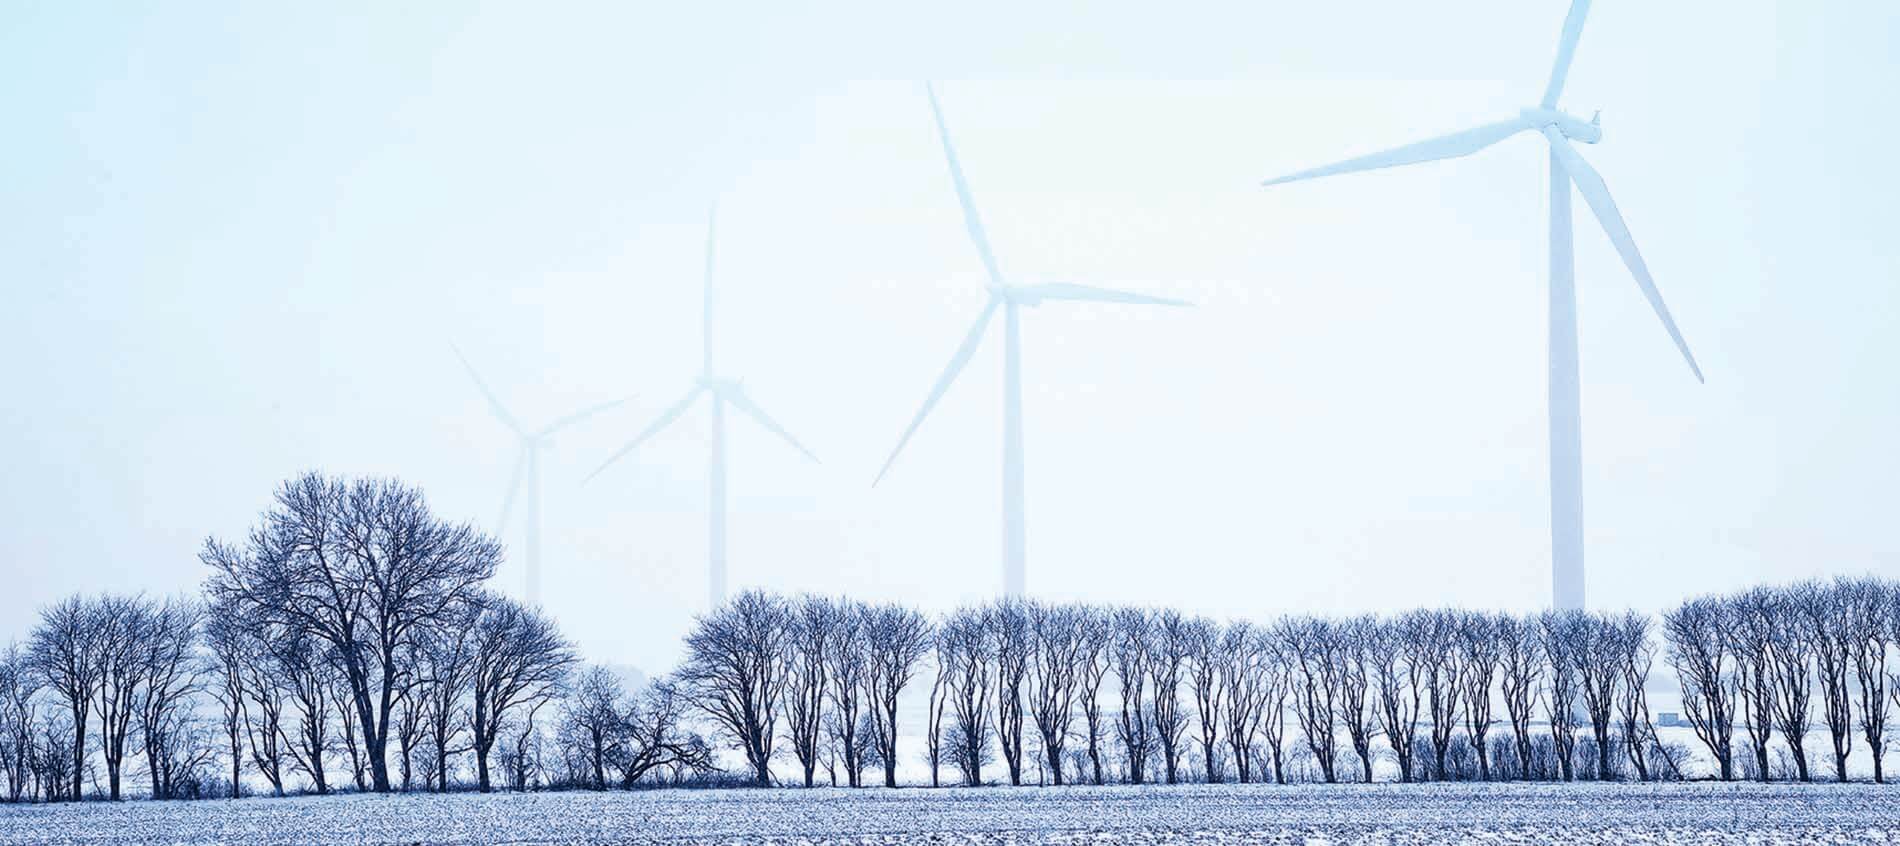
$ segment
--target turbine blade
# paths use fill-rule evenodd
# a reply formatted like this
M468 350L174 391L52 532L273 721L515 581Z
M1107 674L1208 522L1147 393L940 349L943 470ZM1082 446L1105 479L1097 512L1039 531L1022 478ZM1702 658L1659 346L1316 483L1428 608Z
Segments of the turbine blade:
M524 445L520 450L512 472L500 517L496 526L497 534L505 532L515 502L522 483L523 477L528 462L530 446Z
M1532 128L1526 119L1519 117L1433 138L1407 145L1287 175L1264 182L1263 187L1332 175L1385 168L1465 156L1477 152L1517 133Z
M1555 109L1567 79L1567 75L1589 8L1590 0L1573 0L1563 26L1556 60L1541 103L1543 109Z
M992 296L963 339L950 362L938 378L922 406L904 431L895 447L873 482L874 487L881 480L930 411L946 392L957 376L973 356L989 321L1000 303L1000 297Z
M926 90L964 218L968 232L979 253L992 284L999 286L1003 284L1002 277L986 236L983 225L968 188L957 157L932 84L926 82Z
M612 455L584 479L583 483L589 481L615 462L664 429L685 412L704 390L704 386L694 386L681 400L661 414L658 418L626 445Z
M716 202L709 213L703 296L703 360L702 375L710 375L712 370L713 348L713 284L716 207Z
M559 419L535 433L534 438L545 437L571 425L578 423L597 414L618 406L628 401L632 397L624 397L589 407Z
M451 348L489 404L492 413L502 422L519 435L526 434L515 419L505 408L456 345L451 344Z
M1638 285L1699 382L1704 381L1702 372L1674 321L1630 233L1601 176L1568 142L1554 127L1546 127L1542 130L1569 176L1600 223Z
M1135 293L1066 283L1041 284L1018 286L1014 290L1047 300L1089 301L1171 306L1192 306L1188 301L1157 297Z
M743 389L735 385L716 388L716 393L765 428L781 437L795 449L817 463L818 458L793 437L790 433L770 417L744 393Z

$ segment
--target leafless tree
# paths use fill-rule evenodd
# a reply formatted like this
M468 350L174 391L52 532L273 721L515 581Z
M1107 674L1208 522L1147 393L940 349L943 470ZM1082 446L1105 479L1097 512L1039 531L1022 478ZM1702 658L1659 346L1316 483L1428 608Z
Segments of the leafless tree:
M429 760L425 769L425 784L433 781L436 792L447 792L450 773L449 758L466 752L471 747L462 744L461 736L469 726L465 704L472 694L475 666L475 629L479 607L471 604L457 608L446 625L423 627L412 632L413 648L407 651L415 663L413 684L405 686L409 698L420 704L420 712Z
M1775 689L1775 721L1791 751L1799 781L1806 782L1811 780L1805 748L1805 739L1810 721L1815 659L1817 648L1810 629L1802 624L1802 605L1814 601L1808 597L1817 589L1806 583L1791 590L1773 591L1775 625L1771 632L1772 677Z
M1537 623L1541 650L1547 660L1545 700L1558 766L1557 773L1566 782L1574 779L1573 767L1576 743L1575 724L1576 705L1582 683L1578 668L1588 660L1582 656L1588 636L1589 618L1579 611L1549 611L1540 615Z
M483 793L492 791L489 760L506 720L519 709L536 707L556 695L576 659L572 646L561 636L555 623L543 613L508 598L492 594L481 598L474 636L471 724L479 788Z
M311 473L286 483L277 493L276 503L242 548L209 539L200 558L215 571L207 586L214 600L234 601L258 618L307 633L327 643L350 688L352 716L359 721L376 792L390 791L386 751L391 713L406 679L397 658L414 629L441 623L473 599L480 585L491 576L502 557L500 544L471 527L438 520L428 509L419 491L391 480L342 481Z
M37 684L28 656L15 644L10 644L4 652L0 652L0 771L4 771L6 782L6 801L19 803L32 787L37 769L34 753L34 726L36 715L34 700Z
M805 787L813 786L825 722L825 704L828 687L828 671L834 663L832 653L838 646L838 607L828 598L807 596L791 601L788 640L790 654L789 671L786 676L785 710L788 739L801 770ZM847 755L855 754L855 749L847 749Z
M1221 723L1238 781L1245 784L1254 780L1253 747L1259 731L1268 673L1267 654L1259 629L1245 621L1234 621L1219 631L1219 639L1210 658L1218 662L1218 705Z
M1498 615L1474 612L1460 615L1457 643L1462 654L1461 695L1464 701L1465 725L1468 738L1478 760L1480 780L1491 781L1490 747L1487 737L1492 718L1492 683L1498 673L1504 628Z
M1283 621L1278 630L1283 653L1292 662L1294 714L1325 783L1337 782L1335 728L1338 721L1339 677L1341 638L1337 626L1325 620L1309 617Z
M991 640L990 653L994 657L996 689L994 699L996 707L995 728L1011 784L1021 784L1024 735L1024 687L1028 678L1033 648L1028 604L1022 600L1006 598L995 603L984 612Z
M1339 643L1334 657L1338 664L1336 672L1339 682L1339 715L1353 749L1361 762L1361 780L1365 783L1373 782L1373 764L1372 741L1380 726L1378 701L1373 690L1377 673L1373 650L1380 623L1374 618L1363 616L1349 619L1333 626Z
M1228 661L1221 653L1223 630L1207 618L1194 618L1188 622L1186 634L1190 686L1198 719L1198 738L1201 748L1206 783L1218 783L1222 781L1220 761L1221 751L1219 741L1222 722L1225 687L1221 684L1222 672Z
M1100 786L1106 780L1102 757L1102 747L1109 731L1108 722L1100 701L1101 689L1111 667L1111 648L1115 640L1115 629L1111 612L1100 607L1082 606L1076 610L1077 640L1077 699L1082 719L1082 736L1086 743L1086 754L1091 769L1092 783Z
M1828 729L1837 781L1847 781L1847 763L1853 740L1852 703L1856 653L1859 649L1850 589L1841 584L1804 583L1790 590L1792 616L1791 627L1799 631L1810 644L1814 658L1815 676L1819 683L1823 720Z
M727 605L701 618L686 643L688 655L679 673L682 689L694 706L715 722L744 753L758 787L770 786L774 731L793 658L789 637L793 617L785 601L757 591L747 591L730 600Z
M1870 577L1838 580L1835 589L1842 592L1849 635L1848 640L1858 696L1856 705L1863 737L1871 750L1874 782L1884 783L1883 759L1887 747L1885 733L1887 718L1886 702L1888 654L1894 642L1886 621L1893 599L1893 586L1889 583Z
M1721 601L1720 606L1726 620L1722 630L1734 667L1736 702L1753 757L1756 776L1764 782L1770 778L1768 750L1774 729L1777 700L1774 648L1777 628L1781 625L1778 598L1766 587L1757 587Z
M151 782L152 798L175 798L174 785L166 780L172 762L189 738L180 735L181 719L189 713L191 700L200 689L205 668L197 653L204 610L195 600L181 598L167 601L152 609L144 638L137 645L140 680L136 715Z
M141 644L148 634L152 615L152 605L142 597L125 597L106 595L93 602L92 623L96 630L98 681L93 708L99 719L99 734L102 757L106 766L108 797L115 802L121 798L124 761L131 729L136 720L141 672Z
M1736 683L1728 641L1724 634L1728 621L1721 601L1706 597L1691 600L1664 615L1663 629L1668 662L1677 674L1682 692L1683 708L1699 739L1709 750L1716 762L1719 777L1725 781L1733 778L1732 738Z
M982 785L982 769L988 750L990 700L994 693L992 682L995 672L994 638L988 613L982 609L962 609L952 614L941 627L939 657L943 662L940 672L946 679L946 694L952 717L950 750L966 786Z
M1259 719L1260 731L1273 771L1275 783L1286 784L1286 769L1284 765L1284 750L1287 699L1293 694L1295 676L1289 650L1284 645L1276 629L1261 629L1258 634L1263 658L1264 676L1263 693Z
M714 768L713 752L703 738L683 729L683 700L674 684L662 681L651 683L624 707L622 723L626 730L622 751L615 759L623 787L630 788L649 773L664 768L695 775L711 772Z
M1459 614L1449 610L1414 611L1409 616L1419 635L1415 642L1414 658L1420 665L1419 677L1424 685L1427 713L1431 721L1430 739L1433 756L1432 773L1439 779L1448 778L1447 757L1459 723L1464 657L1459 647Z
M1401 782L1411 782L1414 777L1414 753L1417 738L1416 725L1421 708L1420 679L1420 662L1413 658L1423 643L1415 618L1376 621L1367 632L1364 649L1375 695L1379 726L1393 752L1398 765Z
M865 696L871 719L873 744L883 768L885 787L896 787L899 696L910 681L920 662L932 649L933 633L929 620L917 611L893 604L866 607L862 612L867 665L864 681Z
M1148 711L1146 689L1150 676L1152 628L1152 619L1143 609L1121 608L1113 611L1113 638L1110 649L1110 661L1120 691L1120 712L1115 728L1124 751L1128 780L1135 784L1145 783L1147 758L1154 743L1152 719Z
M1177 611L1167 609L1154 614L1149 643L1150 658L1148 662L1155 739L1162 757L1166 783L1177 784L1181 742L1189 720L1182 711L1179 691L1180 683L1189 661L1189 620Z
M1029 639L1031 643L1027 692L1030 713L1039 738L1043 759L1056 785L1065 784L1063 753L1075 712L1074 704L1078 678L1083 671L1082 654L1084 632L1081 607L1036 602L1027 605Z
M325 762L333 742L329 732L334 689L333 666L320 651L323 647L315 638L300 630L291 629L274 635L269 646L276 686L287 693L299 716L293 741L286 746L293 766L304 773L318 794L330 793Z
M221 726L228 746L230 767L230 798L237 798L241 795L245 706L245 664L250 654L248 627L235 609L225 606L213 606L207 613L204 629L207 670L215 680L210 689L220 706Z
M1617 685L1622 676L1622 646L1617 621L1606 614L1585 615L1576 629L1577 639L1571 654L1575 663L1578 687L1595 742L1597 779L1607 781L1614 777L1611 761L1611 732L1614 721Z
M616 754L624 726L620 703L624 693L620 680L607 667L593 666L581 674L563 704L563 735L571 740L584 757L588 772L588 784L596 790L604 790L606 786L606 771L610 758Z
M1660 745L1647 701L1647 681L1654 659L1654 647L1650 638L1650 618L1630 610L1618 618L1614 628L1616 667L1619 694L1617 704L1625 750L1639 780L1648 781L1651 777L1649 750Z
M41 610L39 622L31 633L28 650L29 663L38 676L66 705L73 740L66 749L71 756L69 799L77 801L82 795L86 756L86 732L93 701L101 687L101 631L93 604L76 595Z
M850 787L862 787L862 773L875 751L871 747L875 721L866 708L866 689L872 669L868 606L857 601L841 600L830 604L831 625L833 632L831 648L826 652L832 718L832 745L841 754Z
M1496 619L1498 648L1500 687L1507 717L1511 724L1513 745L1517 761L1518 778L1533 779L1531 721L1540 696L1540 684L1546 660L1541 647L1540 629L1537 624L1511 615L1502 615Z
M927 702L926 729L926 759L930 769L932 787L941 787L940 770L943 759L944 719L951 697L953 676L956 667L955 652L958 646L954 639L955 632L949 630L954 618L949 618L938 628L932 642L934 671Z

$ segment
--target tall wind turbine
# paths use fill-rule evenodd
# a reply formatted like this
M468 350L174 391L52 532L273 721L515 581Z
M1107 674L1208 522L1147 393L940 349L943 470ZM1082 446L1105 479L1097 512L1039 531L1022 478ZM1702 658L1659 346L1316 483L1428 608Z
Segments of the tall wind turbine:
M1553 607L1578 610L1586 604L1582 512L1580 392L1570 190L1574 183L1698 381L1704 377L1670 314L1602 177L1572 146L1571 140L1593 145L1602 139L1598 120L1585 121L1556 109L1589 7L1589 0L1573 0L1565 21L1555 63L1541 101L1509 119L1270 180L1264 185L1467 156L1524 131L1540 134L1549 146L1550 203L1549 254L1549 409Z
M989 299L880 471L874 485L884 477L913 434L973 356L989 322L999 308L1005 313L1004 447L1003 452L1003 579L1005 596L1020 597L1025 593L1026 534L1024 516L1024 488L1019 309L1057 300L1088 301L1156 305L1185 306L1186 302L1065 283L1019 285L1006 282L992 253L957 158L933 86L927 83L926 90L968 232L989 277Z
M459 349L452 347L457 357L486 399L493 414L518 437L518 453L496 530L505 532L518 493L525 487L527 492L525 579L524 597L530 605L538 604L540 587L540 545L541 513L539 468L540 453L551 445L549 438L557 432L625 402L624 398L595 405L562 418L538 430L525 430L498 399Z
M702 371L695 383L684 396L590 474L589 480L673 423L703 394L710 395L712 416L712 437L709 471L709 608L717 609L725 603L727 579L726 542L726 477L725 410L728 404L783 439L795 449L815 462L817 458L745 394L741 381L721 378L715 374L713 358L713 312L714 222L715 210L709 214L703 303Z

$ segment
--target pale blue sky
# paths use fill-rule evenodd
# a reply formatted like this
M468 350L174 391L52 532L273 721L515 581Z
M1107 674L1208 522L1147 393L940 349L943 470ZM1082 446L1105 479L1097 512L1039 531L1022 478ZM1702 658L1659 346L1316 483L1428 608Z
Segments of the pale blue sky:
M403 476L447 516L494 524L514 448L447 349L459 343L519 416L534 422L622 394L633 402L558 439L544 469L546 601L592 656L655 665L704 593L705 412L584 487L581 477L688 386L697 368L699 266L706 206L720 201L721 365L826 461L815 467L736 419L731 444L733 585L856 593L940 607L989 595L999 582L1000 343L990 342L877 490L869 480L983 300L980 266L964 235L920 82L934 79L1003 269L1016 278L1115 284L1198 301L1193 311L1049 305L1024 317L1030 589L1039 595L1170 603L1219 615L1451 604L1529 609L1547 601L1542 145L1521 137L1472 159L1260 191L1261 178L1514 113L1541 93L1566 2L827 5L821 12L755 4L0 4L0 82L7 174L0 196L0 574L0 640L23 633L33 609L75 590L180 591L199 582L198 544L248 527L279 480L306 468ZM1691 592L1833 572L1900 573L1893 480L1900 475L1900 261L1894 257L1896 4L1598 0L1562 105L1603 115L1604 143L1582 150L1606 177L1709 381L1695 384L1593 223L1578 229L1589 583L1593 605L1655 607Z

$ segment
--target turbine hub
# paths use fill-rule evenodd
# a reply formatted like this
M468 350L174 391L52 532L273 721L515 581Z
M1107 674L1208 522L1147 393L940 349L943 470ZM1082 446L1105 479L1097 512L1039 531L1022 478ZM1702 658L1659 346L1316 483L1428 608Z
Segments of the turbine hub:
M1585 144L1595 144L1601 140L1600 113L1588 122L1565 112L1535 107L1528 107L1521 110L1520 117L1538 128L1548 126L1554 128L1565 137Z
M1018 306L1033 307L1041 304L1043 297L1025 290L1022 286L1006 285L999 286L992 285L991 290L993 294L1009 304Z

